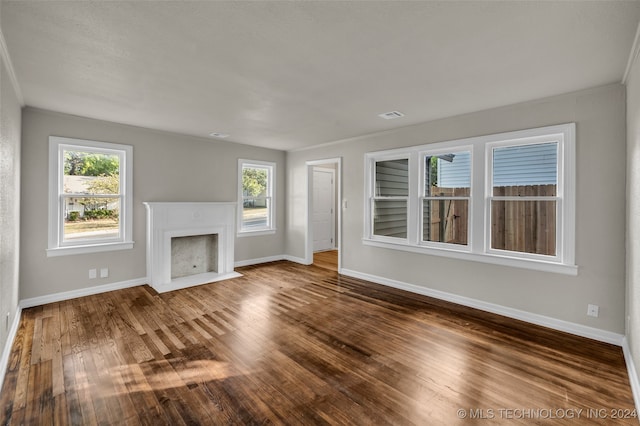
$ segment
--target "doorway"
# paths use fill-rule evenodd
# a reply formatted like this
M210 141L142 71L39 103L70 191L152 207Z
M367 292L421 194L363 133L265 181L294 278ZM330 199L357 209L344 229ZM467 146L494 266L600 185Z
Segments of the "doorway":
M335 197L334 182L335 170L318 166L314 166L313 170L312 197L313 197L312 208L313 248L314 253L322 251L327 251L335 249Z
M341 158L334 159L307 161L308 181L308 198L306 248L306 263L313 264L339 272L341 265L341 255L340 251L341 241L341 187Z

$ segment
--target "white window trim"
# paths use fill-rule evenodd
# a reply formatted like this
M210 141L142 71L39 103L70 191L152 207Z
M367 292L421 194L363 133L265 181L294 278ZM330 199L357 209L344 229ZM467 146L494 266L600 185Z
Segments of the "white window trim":
M276 233L276 190L275 186L276 180L276 163L258 160L238 159L238 182L237 237L242 237L266 235L271 235ZM242 171L244 166L265 167L269 169L268 178L268 191L267 198L271 199L268 204L269 208L269 221L268 226L256 229L242 229L242 222L244 203L244 198L242 180Z
M575 144L575 123L559 125L449 141L405 148L374 152L365 154L365 212L363 244L372 246L500 265L572 275L577 275L579 269L575 264L575 175L576 171ZM558 142L558 185L557 200L559 204L556 237L557 256L548 256L490 249L490 227L491 163L491 149L496 146L550 142ZM421 228L419 222L421 196L424 190L424 183L420 183L425 171L424 156L443 150L447 151L471 149L471 188L469 204L468 246L442 243L421 243ZM373 236L371 203L376 162L392 158L404 158L409 158L409 179L410 185L408 235L407 239Z
M46 252L48 257L120 250L133 248L134 242L132 238L132 192L133 150L132 146L95 141L52 136L49 139L49 203L48 226L48 248ZM63 165L62 151L66 148L82 150L87 149L119 154L121 161L120 166L121 174L120 196L121 200L120 225L120 237L117 238L86 240L71 243L63 241L63 213L64 206L61 202L62 175L60 169Z

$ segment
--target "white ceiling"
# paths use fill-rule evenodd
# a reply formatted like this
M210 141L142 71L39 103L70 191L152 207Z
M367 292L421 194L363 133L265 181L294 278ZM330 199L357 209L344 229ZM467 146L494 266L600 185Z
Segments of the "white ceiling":
M230 133L229 141L288 150L348 138L387 129L621 81L629 57L640 14L640 1L574 2L431 2L143 2L30 2L2 1L0 23L26 105L94 118L205 137L211 132ZM376 115L393 110L401 111L407 116L394 120L383 120Z

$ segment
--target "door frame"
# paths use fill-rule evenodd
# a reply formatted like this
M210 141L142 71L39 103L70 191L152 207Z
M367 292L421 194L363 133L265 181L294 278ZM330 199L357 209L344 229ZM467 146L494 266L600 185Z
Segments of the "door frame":
M336 169L334 187L337 192L338 205L334 206L337 216L337 228L335 245L338 252L338 274L342 269L342 157L306 161L307 173L307 204L305 246L305 264L313 264L313 216L313 170L315 166L332 165L336 165Z
M337 225L336 227L337 212L336 197L337 199L336 182L336 169L332 168L324 167L326 165L319 165L315 166L312 166L312 179L314 178L313 173L318 172L325 173L329 173L331 177L331 207L332 211L331 216L331 248L323 251L335 250L337 246ZM313 230L313 218L313 205L310 205L310 210L311 226ZM315 189L312 184L310 185L311 195L313 198ZM312 231L312 243L314 243L314 236ZM317 251L313 248L314 253Z

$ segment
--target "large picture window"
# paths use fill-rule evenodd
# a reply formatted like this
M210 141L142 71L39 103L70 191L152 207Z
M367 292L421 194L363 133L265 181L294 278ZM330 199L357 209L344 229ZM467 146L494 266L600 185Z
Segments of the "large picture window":
M131 240L131 173L132 151L131 146L58 137L50 137L49 251L49 256L131 248L134 244Z
M239 176L238 189L238 236L249 235L269 234L275 232L275 191L274 187L275 177L275 163L269 162L246 160L241 159L238 163Z
M575 124L561 125L365 154L365 162L367 182L364 243L368 245L570 274L576 274L575 257Z

